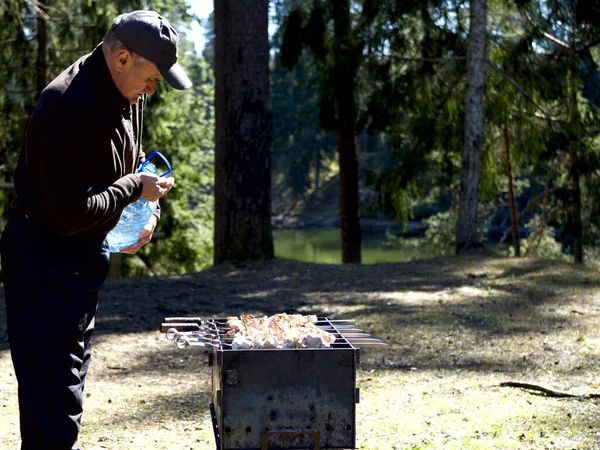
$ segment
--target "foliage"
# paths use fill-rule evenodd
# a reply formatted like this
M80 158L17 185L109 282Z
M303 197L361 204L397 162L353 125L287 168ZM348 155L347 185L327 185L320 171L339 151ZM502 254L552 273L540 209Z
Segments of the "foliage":
M328 161L333 160L336 150L336 137L334 133L322 131L319 124L318 68L305 52L299 58L299 64L291 71L287 69L279 56L278 43L281 38L281 32L276 32L272 39L274 50L273 66L271 72L273 126L272 167L273 190L279 196L289 193L292 199L315 191L328 177ZM275 17L275 20L283 21L282 18Z
M543 224L540 216L536 215L527 223L526 227L528 231L529 237L520 241L523 254L527 256L549 259L564 259L560 243L555 240L555 232L553 228ZM514 256L514 247L509 247L509 256Z
M558 211L557 218L563 228L563 237L574 241L574 262L582 262L583 231L586 227L595 226L599 218L586 212L589 204L594 210L598 202L598 193L591 190L588 186L597 184L597 173L600 168L596 155L598 151L596 140L600 115L595 95L591 93L598 80L598 69L588 49L597 45L600 38L600 31L596 25L600 17L600 11L592 7L583 7L585 2L552 1L546 4L542 2L531 2L523 8L523 15L528 20L527 35L536 46L536 70L551 81L541 85L538 90L545 111L544 117L548 119L553 141L547 141L547 161L553 166L559 167L552 179L565 187L556 191L551 198Z
M438 2L396 4L382 1L369 2L365 20L371 21L366 37L368 49L367 62L363 76L373 82L364 81L363 108L361 119L369 132L383 131L391 136L392 150L384 170L380 173L372 172L367 177L380 193L380 205L391 207L391 214L402 224L411 218L410 203L436 186L442 186L451 190L456 189L461 156L464 116L462 111L464 62L458 55L464 54L465 38L462 22L464 12L457 7L458 14L454 16Z
M139 255L146 264L143 271L140 266L134 271L130 264L126 264L125 274L167 274L193 272L209 266L212 261L213 188L214 180L214 144L213 131L214 111L212 102L213 94L213 84L209 82L212 75L206 61L199 59L188 62L187 70L194 82L193 87L185 91L176 91L163 84L159 88L159 92L150 98L145 119L146 134L145 153L158 149L171 161L176 184L170 193L161 200L161 219L157 228L158 237L140 251Z
M454 253L454 244L456 236L455 232L456 228L457 212L455 207L448 210L448 211L436 214L424 220L428 227L425 236L424 242L426 246L432 249L436 249L438 254L443 255L449 255Z

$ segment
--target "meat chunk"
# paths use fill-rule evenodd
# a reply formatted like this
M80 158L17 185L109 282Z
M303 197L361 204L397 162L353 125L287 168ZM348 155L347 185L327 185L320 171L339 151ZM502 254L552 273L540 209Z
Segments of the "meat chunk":
M236 349L312 348L328 348L335 342L335 336L319 328L315 324L318 318L313 315L289 315L285 313L257 318L245 315L227 318L228 335L233 338L232 347Z

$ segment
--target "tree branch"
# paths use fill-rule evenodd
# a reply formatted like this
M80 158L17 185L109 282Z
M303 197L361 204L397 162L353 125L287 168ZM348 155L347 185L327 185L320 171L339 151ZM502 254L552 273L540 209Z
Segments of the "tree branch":
M52 26L49 15L39 6L47 7L40 2L36 0L25 0L26 3L32 8L35 13L39 15L42 19Z
M600 39L597 40L587 45L581 49L577 50L577 53L581 53L585 52L594 47L600 44Z
M585 398L589 399L596 398L600 398L600 393L590 393L582 395L578 395L557 391L543 387L538 385L527 383L509 381L500 383L500 387L512 387L536 391L544 394L549 397L560 398Z
M401 62L415 63L420 62L451 62L465 60L468 58L464 57L457 56L455 57L451 57L429 58L425 57L423 58L392 58L394 61Z
M536 102L525 90L522 86L521 86L513 79L507 74L495 65L488 60L488 66L493 69L503 77L518 90L524 95L526 99L530 101L543 115L544 119L553 121L554 122L559 122L559 119L553 117L548 113L539 105ZM565 132L563 128L559 125L561 131Z
M557 38L543 30L535 23L527 11L523 9L522 10L526 16L528 20L534 28L540 30L541 33L545 38L561 47L566 50L573 51L573 49L566 43Z
M543 200L552 193L565 187L565 185L554 186L553 188L549 188L549 182L553 173L556 172L561 165L565 164L565 161L560 161L548 174L545 186L544 192L540 193L530 200L528 202L524 209L520 212L517 218L517 224L531 208L541 200ZM507 229L500 240L498 244L499 246L505 241L508 236L510 229Z

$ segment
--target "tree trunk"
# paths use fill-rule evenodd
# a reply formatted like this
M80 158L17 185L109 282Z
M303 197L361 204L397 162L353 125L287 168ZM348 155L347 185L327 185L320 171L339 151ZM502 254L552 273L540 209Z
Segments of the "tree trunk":
M216 126L215 181L214 264L252 260L266 260L274 257L271 221L271 204L270 149L272 137L272 118L270 106L268 19L268 0L214 0L215 47L215 104Z
M110 259L109 278L120 278L122 275L123 258L123 254L119 253L110 253Z
M471 0L470 7L470 30L468 46L465 109L465 136L463 157L461 173L459 209L456 227L456 253L472 246L478 242L477 229L478 189L479 184L483 142L483 117L484 107L483 103L486 61L486 21L487 0Z
M48 77L47 73L48 63L48 26L47 19L38 13L37 18L37 52L36 69L37 73L36 90L36 100L40 97L41 93L48 83ZM37 5L40 10L48 10L48 8L51 4L52 0L45 0L44 4L38 1Z
M508 189L509 205L511 221L512 237L514 250L517 257L521 256L520 249L520 242L518 228L518 217L516 205L516 201L514 191L514 183L510 150L510 139L508 127L506 124L503 129L505 156L508 178Z
M315 186L313 194L313 206L318 201L320 194L320 180L321 158L321 151L319 147L315 153Z
M581 211L582 207L581 202L580 177L578 171L578 154L575 143L571 143L571 153L570 157L571 163L569 182L568 188L570 205L568 205L570 212L570 219L572 228L573 240L573 249L574 263L581 264L584 262L583 251L583 230L581 218Z
M361 244L362 240L359 213L359 192L357 151L355 123L356 119L355 86L358 65L356 47L352 34L352 27L349 0L332 0L334 10L335 56L334 81L338 128L338 155L340 175L340 206L342 257L342 263L361 263Z
M578 90L577 75L576 71L572 69L570 88L570 114L569 127L570 131L569 162L568 199L567 210L568 214L567 225L568 234L573 238L573 249L574 263L579 264L583 264L583 228L581 214L582 207L579 166L579 144L581 133L581 118L578 107Z

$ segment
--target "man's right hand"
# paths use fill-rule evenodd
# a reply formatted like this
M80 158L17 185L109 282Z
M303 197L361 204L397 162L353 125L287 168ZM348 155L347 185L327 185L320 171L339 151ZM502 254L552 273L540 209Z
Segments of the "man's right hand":
M143 189L141 197L150 201L155 201L162 197L170 191L174 184L174 178L172 177L163 178L153 174L145 173L137 173L136 175L139 177L143 185Z

